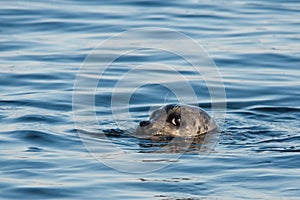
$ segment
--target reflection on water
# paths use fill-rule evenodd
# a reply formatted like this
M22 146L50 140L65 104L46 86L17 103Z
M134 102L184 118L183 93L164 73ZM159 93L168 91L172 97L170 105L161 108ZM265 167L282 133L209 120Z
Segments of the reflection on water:
M300 162L299 85L300 76L299 31L300 6L298 1L259 1L255 0L235 1L163 1L149 0L102 1L84 2L73 0L44 2L28 1L1 1L0 18L1 31L0 60L0 123L1 199L100 199L104 197L110 199L299 199ZM153 110L168 103L178 103L183 98L183 103L202 107L215 117L220 125L223 121L220 116L227 116L218 136L207 137L196 142L186 141L177 138L171 141L160 138L145 139L137 138L131 134L139 121L147 119ZM190 63L174 52L163 49L142 48L119 55L134 46L143 44L162 45L172 48L179 46L183 55L200 64L207 63L202 54L196 54L195 49L165 31L149 31L139 35L129 35L127 40L120 39L94 53L96 59L85 62L86 70L82 75L85 84L75 92L81 95L76 105L72 104L77 72L93 48L119 33L137 28L150 29L154 27L174 30L186 35L204 47L217 67L218 74L207 66L196 72ZM217 97L213 100L210 88L219 91L219 79L214 79L219 73L226 92L226 102ZM100 67L109 60L111 64L107 70ZM217 109L225 103L227 110ZM189 95L191 90L195 91L196 97ZM80 123L74 124L74 119L79 119ZM112 117L114 112L118 114L116 119ZM191 143L188 149L185 142ZM189 80L187 86L184 77ZM143 82L152 81L150 85ZM105 72L100 76L101 70ZM114 91L117 95L112 97Z

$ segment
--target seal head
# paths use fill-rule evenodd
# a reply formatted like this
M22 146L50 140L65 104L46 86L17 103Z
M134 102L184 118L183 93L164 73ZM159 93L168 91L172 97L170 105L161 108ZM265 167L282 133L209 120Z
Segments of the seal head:
M193 137L205 134L218 128L217 127L216 122L209 116L207 112L202 109L198 107L186 105L169 104L161 108L154 111L151 115L149 120L140 122L136 130L136 135L147 136L161 136L174 137L178 136L183 137Z

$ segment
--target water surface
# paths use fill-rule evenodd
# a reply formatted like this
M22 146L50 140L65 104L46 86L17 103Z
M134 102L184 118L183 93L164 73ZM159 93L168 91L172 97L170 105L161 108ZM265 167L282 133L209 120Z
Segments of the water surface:
M254 0L236 1L148 1L143 0L109 1L53 1L48 2L30 1L1 1L0 18L1 35L0 56L0 121L1 199L185 199L298 199L300 195L300 125L299 121L300 73L299 27L300 5L298 1L258 1ZM121 134L132 132L134 123L146 119L151 111L162 103L173 103L178 101L176 93L159 83L163 82L179 88L185 82L178 79L177 71L189 79L192 88L197 88L197 102L193 101L193 96L186 95L185 100L189 103L203 107L208 113L212 111L210 94L204 77L197 73L189 64L166 51L143 49L119 57L102 76L96 88L83 88L81 98L93 89L95 93L95 111L85 106L75 112L80 119L79 127L74 124L72 98L77 73L84 61L97 45L116 34L128 30L147 27L166 28L185 34L203 46L218 68L226 93L226 118L217 144L207 153L194 149L182 155L169 151L156 152L161 146ZM141 77L150 73L155 77L152 84L141 84L130 96L128 106L117 104L114 108L120 118L112 120L111 94L117 83L125 73L141 65L148 67L143 71L139 71ZM118 98L127 97L142 79L133 73L116 93ZM144 169L135 163L145 166L154 166L160 168L151 172L137 173L121 172L104 164L112 164L118 169ZM83 139L102 153L108 153L102 162L94 158L83 143ZM99 80L98 74L91 68L85 73L87 80ZM124 49L115 50L113 46L103 50L107 55L116 55ZM165 36L149 34L140 39L159 38ZM120 148L122 152L112 150L110 145L105 146L106 142ZM113 136L102 138L104 129ZM130 123L127 127L126 114L129 109ZM217 90L220 85L212 80L212 84ZM100 124L92 123L96 116ZM166 66L174 66L176 70L172 71ZM124 155L131 159L124 162Z

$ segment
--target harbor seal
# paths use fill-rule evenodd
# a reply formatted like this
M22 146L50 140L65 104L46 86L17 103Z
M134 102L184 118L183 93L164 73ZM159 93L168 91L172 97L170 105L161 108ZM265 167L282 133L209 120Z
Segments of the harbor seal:
M165 106L154 111L151 115L149 120L145 121L141 121L137 127L136 134L142 136L155 136L178 137L194 137L205 134L212 131L217 129L217 125L215 121L211 118L207 112L200 108L195 106L172 104L170 104Z

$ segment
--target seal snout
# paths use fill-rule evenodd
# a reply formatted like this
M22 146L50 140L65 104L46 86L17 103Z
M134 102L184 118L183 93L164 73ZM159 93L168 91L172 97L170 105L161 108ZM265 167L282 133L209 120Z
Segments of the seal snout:
M150 121L141 121L139 124L140 127L142 127L146 126L150 124Z

